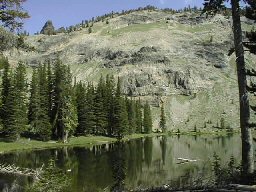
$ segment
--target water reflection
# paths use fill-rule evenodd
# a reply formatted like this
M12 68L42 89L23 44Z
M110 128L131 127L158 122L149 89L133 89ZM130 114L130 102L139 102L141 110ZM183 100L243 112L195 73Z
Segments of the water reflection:
M112 171L114 182L114 183L111 188L111 191L116 192L120 192L124 190L125 188L125 182L124 184L126 174L125 155L124 147L124 143L122 142L117 142L116 145L113 146L113 154L110 158L111 160L110 164L111 164Z
M47 163L49 159L54 159L57 167L61 168L65 172L70 176L73 192L80 191L94 192L101 191L120 191L124 189L144 188L152 186L157 186L169 183L177 186L182 185L188 185L196 181L197 178L209 178L212 174L212 165L211 161L214 153L216 150L221 159L222 166L227 162L232 154L239 163L241 155L240 140L240 135L234 135L229 137L199 136L196 137L192 136L169 137L165 136L152 138L143 138L126 142L99 146L95 146L91 148L68 148L54 149L39 151L16 152L16 153L2 155L0 159L0 163L14 164L21 167L28 168L37 168ZM10 188L16 186L23 186L31 184L31 179L10 175L0 174L0 192L5 188ZM177 158L186 158L196 160L195 162L191 162L179 164ZM23 191L20 187L18 191Z

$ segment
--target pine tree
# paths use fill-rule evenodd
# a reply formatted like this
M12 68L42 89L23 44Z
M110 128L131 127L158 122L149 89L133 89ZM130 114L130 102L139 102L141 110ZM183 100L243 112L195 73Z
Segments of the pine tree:
M164 104L162 103L161 107L160 120L159 124L161 129L163 130L161 131L165 133L166 131L166 121L164 108Z
M39 70L39 96L40 104L39 109L40 107L38 120L37 124L38 134L39 134L41 139L44 140L49 140L51 136L51 127L49 115L49 101L48 86L46 65L42 66L40 66L38 70Z
M26 68L24 64L20 62L17 67L14 76L14 83L15 91L17 91L16 95L17 103L17 110L15 116L16 114L16 122L19 126L17 133L19 134L26 130L27 124L28 123L27 118L27 87L26 72Z
M72 79L69 67L62 64L60 60L58 60L55 66L54 81L54 85L53 112L53 119L54 133L57 139L61 139L64 143L66 143L68 138L72 133L76 127L77 125L77 113L74 102L73 94Z
M244 45L249 49L251 53L256 54L256 31L254 27L250 32L246 32L246 35L249 40L249 42L244 42ZM247 0L246 12L245 16L248 18L253 20L256 21L256 2L252 0Z
M108 136L111 136L113 133L113 110L114 94L114 90L115 86L114 77L112 76L107 75L106 77L106 81L105 98L104 104L107 111L107 117L108 121L107 130Z
M10 68L8 60L5 58L3 58L2 62L3 66L4 70L3 68L2 86L1 96L2 102L1 111L1 115L3 123L3 126L6 127L7 125L7 116L6 116L8 108L6 105L7 99L9 95L10 85Z
M5 26L3 27L8 27L11 31L21 28L23 24L24 23L20 21L23 19L29 18L29 16L27 12L23 10L22 5L25 1L26 0L3 0L5 1L0 1L1 11L0 17L1 25Z
M53 118L54 120L52 109L53 111L53 103L54 91L53 80L53 76L51 66L51 62L49 61L47 61L47 82L48 86L47 86L48 102L48 115L50 119L51 125L53 122Z
M31 79L30 90L29 106L28 111L28 122L31 126L30 130L28 130L32 133L36 133L36 130L34 128L33 123L37 118L38 120L38 113L40 105L39 94L39 90L38 75L38 71L37 69L33 69L32 80Z
M87 135L88 134L94 134L96 130L95 129L95 118L94 106L94 102L95 92L93 84L88 84L87 88L86 97L86 116L85 114L86 120L85 119L86 124L85 125Z
M77 109L78 121L78 125L76 130L76 134L79 135L85 135L87 123L86 109L87 107L86 95L86 91L85 87L82 82L79 82L76 86L76 97Z
M126 98L126 103L128 116L129 126L129 134L131 134L135 133L136 129L136 118L135 114L136 116L135 107L135 102L133 100L127 99Z
M148 102L146 102L146 104L144 106L144 116L143 123L144 129L144 133L147 133L148 134L152 132L152 123L151 110Z
M118 79L117 86L114 100L113 111L113 135L117 137L118 139L122 139L128 132L128 116L125 101L121 96L121 85L119 77Z
M136 112L135 110L136 114L136 133L142 133L142 124L143 126L142 119L142 115L141 104L140 100L137 100L135 106L136 104Z
M5 106L4 112L5 110L4 125L4 134L6 138L13 140L15 140L19 138L19 134L18 130L19 126L16 122L17 106L16 92L14 82L14 78L12 72L9 76L9 87L8 94L6 98L5 104L4 108Z
M10 74L9 78L10 80L10 84L9 91L8 95L6 99L5 110L6 115L5 113L4 131L7 138L14 140L16 140L20 138L20 134L26 130L27 126L27 100L26 96L27 92L26 73L25 67L23 63L19 63L17 68L16 69L14 74Z
M108 123L107 118L107 110L104 102L105 98L105 85L103 77L101 76L100 80L97 87L95 95L94 107L95 117L96 134L105 135L107 135L107 127Z

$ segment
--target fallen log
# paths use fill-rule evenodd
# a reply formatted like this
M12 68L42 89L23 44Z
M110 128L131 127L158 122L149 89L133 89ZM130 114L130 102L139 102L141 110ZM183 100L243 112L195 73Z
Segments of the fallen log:
M9 174L20 175L26 176L33 177L36 179L39 179L40 175L42 172L43 166L44 166L43 164L41 168L35 170L27 168L21 168L17 166L13 165L8 165L0 164L0 172L3 173Z
M230 184L229 186L237 190L246 191L256 191L256 185L248 185L234 184Z

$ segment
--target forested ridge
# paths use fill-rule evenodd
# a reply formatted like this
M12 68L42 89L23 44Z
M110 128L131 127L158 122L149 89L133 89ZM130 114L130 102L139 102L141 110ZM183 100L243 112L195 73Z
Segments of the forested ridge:
M152 133L152 123L151 110L147 101L143 106L139 98L137 100L123 96L120 85L121 81L119 77L116 83L113 76L108 75L105 77L101 76L98 84L78 82L72 76L69 66L64 64L59 60L53 63L48 62L33 69L32 78L30 82L28 80L25 66L21 61L15 69L11 68L7 59L2 58L0 63L4 66L2 78L1 96L2 100L1 107L1 137L11 140L17 140L22 136L47 141L51 139L60 140L67 143L69 136L98 135L121 138L127 135L135 133Z

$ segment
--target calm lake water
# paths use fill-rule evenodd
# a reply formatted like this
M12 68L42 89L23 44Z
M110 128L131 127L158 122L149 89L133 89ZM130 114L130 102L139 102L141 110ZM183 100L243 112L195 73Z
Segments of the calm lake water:
M241 142L239 133L229 137L205 136L180 136L147 138L132 140L121 145L114 144L110 145L105 145L89 148L68 148L33 151L18 152L9 154L0 155L0 163L14 164L20 167L29 168L37 168L49 162L49 159L55 159L57 166L67 172L72 182L72 188L74 192L86 191L87 192L108 191L119 182L124 179L126 189L133 189L140 187L160 186L167 183L176 183L185 184L191 182L199 177L207 178L212 176L212 163L214 151L220 156L222 166L227 165L229 158L233 155L239 164L241 157ZM31 179L19 176L0 174L0 191L4 191L8 188L19 189L16 191L23 191L21 187L32 181ZM186 158L196 160L195 162L181 163L177 158Z

